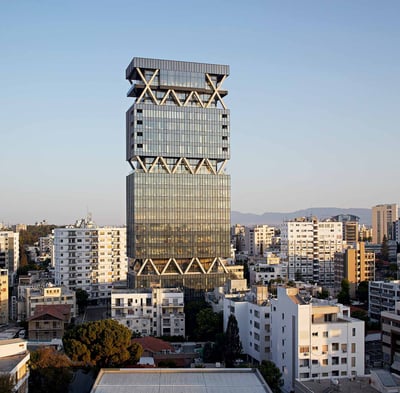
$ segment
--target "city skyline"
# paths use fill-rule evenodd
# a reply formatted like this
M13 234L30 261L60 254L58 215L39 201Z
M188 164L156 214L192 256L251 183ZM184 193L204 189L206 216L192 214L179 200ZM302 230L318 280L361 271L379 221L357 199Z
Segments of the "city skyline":
M226 99L231 112L231 158L227 170L232 178L232 210L257 214L276 211L288 212L313 207L369 208L382 203L399 203L400 187L393 173L398 163L395 139L400 77L398 73L400 30L397 21L400 5L397 1L363 1L324 3L316 1L292 2L255 1L243 7L241 2L154 2L152 7L125 1L114 4L74 1L63 3L21 1L1 4L0 39L3 57L0 67L3 75L0 114L1 143L0 168L1 189L0 222L8 223L46 221L57 224L70 224L90 211L98 225L119 225L125 223L125 177L129 171L123 158L125 147L125 126L122 118L130 99L122 99L127 89L123 79L125 66L133 56L182 60L230 65L231 71L226 87L231 93Z

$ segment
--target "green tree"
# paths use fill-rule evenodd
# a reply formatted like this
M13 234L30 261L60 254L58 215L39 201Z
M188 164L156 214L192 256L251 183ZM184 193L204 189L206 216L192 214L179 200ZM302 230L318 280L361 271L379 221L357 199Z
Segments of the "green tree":
M80 313L83 313L88 304L88 302L89 294L84 290L80 288L79 288L75 291L76 295L76 300L78 307Z
M81 362L82 364L100 368L105 367L120 367L126 365L131 361L137 357L137 351L142 347L131 344L131 333L129 329L114 320L109 319L91 322L80 325L66 332L63 339L64 348L67 355L75 362Z
M63 393L68 391L68 386L72 379L72 371L70 359L65 355L57 351L52 347L43 347L31 353L29 365L30 366L29 387L29 391L32 393Z
M226 367L233 367L235 360L239 358L242 353L242 346L239 334L239 329L237 321L235 316L232 314L229 316L225 337L224 359Z
M10 375L6 374L0 374L0 393L13 393L14 391L14 384L12 379Z
M185 309L184 307L185 315L185 329L186 335L190 337L191 339L195 337L195 333L197 326L196 318L198 313L202 310L207 308L211 309L210 305L203 300L196 300L185 303Z
M350 303L350 284L348 280L347 279L343 279L341 283L341 290L338 295L338 302L345 305L349 305Z
M282 378L282 374L278 367L274 363L270 361L263 360L261 364L258 368L260 372L270 388L275 393L281 393L281 387L283 386L284 382Z
M363 302L368 304L369 294L369 282L367 281L363 281L359 283L357 290L357 296L360 302Z
M195 332L196 339L200 341L209 340L214 341L217 333L221 333L223 330L223 317L222 313L217 313L213 312L211 308L207 308L200 310L196 316L196 320L197 326Z
M389 259L389 250L388 243L386 235L384 235L382 241L381 246L381 250L380 255L381 253L381 259L385 261L388 261Z

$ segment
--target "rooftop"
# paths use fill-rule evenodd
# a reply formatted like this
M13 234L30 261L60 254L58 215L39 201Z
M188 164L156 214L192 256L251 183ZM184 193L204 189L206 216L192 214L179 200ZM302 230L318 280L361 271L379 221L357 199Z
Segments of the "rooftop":
M138 393L163 392L211 393L263 393L271 391L257 370L251 369L113 369L102 369L99 374L90 393L122 393L134 391Z

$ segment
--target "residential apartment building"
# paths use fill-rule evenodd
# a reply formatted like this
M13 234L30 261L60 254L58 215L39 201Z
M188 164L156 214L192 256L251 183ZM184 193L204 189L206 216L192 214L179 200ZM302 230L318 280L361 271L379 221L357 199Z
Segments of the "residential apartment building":
M372 321L379 322L381 317L381 312L395 312L395 308L396 302L400 301L400 280L396 280L387 282L383 281L369 281L369 307L368 314Z
M353 299L356 295L356 291L360 282L365 281L375 281L375 253L365 250L365 242L354 242L356 243L349 244L347 249L342 252L335 253L335 283L338 290L343 279L347 279L350 284L350 294Z
M250 228L245 226L245 250L249 252L247 253L252 256L263 255L271 245L275 234L275 228L267 225L257 225Z
M223 100L227 93L222 86L229 73L229 66L222 65L142 58L133 58L126 71L126 78L132 85L127 95L135 100L126 113L126 158L133 172L127 176L127 223L128 255L130 259L129 284L131 288L150 287L155 284L161 287L183 287L187 298L202 298L205 291L221 286L231 276L224 265L230 254L230 176L224 171L230 156L230 113Z
M350 317L350 308L339 304L334 305L327 302L307 303L299 294L297 288L278 287L277 298L271 299L271 346L272 360L281 371L284 382L283 390L293 392L296 379L302 380L352 377L364 375L364 322Z
M331 217L331 221L342 222L343 228L343 241L350 242L359 242L359 222L360 218L357 216L349 214L341 214Z
M234 247L237 252L242 252L246 251L245 229L245 226L238 224L236 224L231 227L231 243Z
M71 317L76 317L78 313L76 302L76 296L75 291L63 286L55 286L49 283L45 285L41 284L19 285L18 288L18 319L22 321L27 319L33 316L35 312L35 308L38 306L57 305L66 305L70 307L70 311Z
M30 356L27 346L27 341L17 338L18 339L0 340L0 374L9 375L14 385L14 389L13 392L18 393L28 393L28 387L29 369L28 364Z
M239 334L243 349L243 353L247 355L253 362L260 363L264 360L271 360L271 306L269 302L268 291L267 287L263 286L253 286L251 290L242 296L234 295L230 296L226 295L223 300L224 330L226 330L229 317L232 313L238 322Z
M7 269L9 274L10 280L10 285L14 284L13 283L13 278L19 266L19 233L10 231L0 231L0 268Z
M342 223L331 221L320 221L315 217L301 217L284 223L281 233L281 262L287 265L289 280L300 280L306 282L316 282L326 287L333 287L334 283L334 256L335 252L342 251L343 247L342 232Z
M144 289L136 289L122 290L114 289L111 295L111 317L119 322L133 331L145 336L153 335L160 336L185 336L184 294L181 290L170 288L146 288Z
M53 268L54 266L54 236L53 234L49 234L48 236L39 238L39 252L41 260L50 259L51 262L50 264Z
M0 324L7 324L9 321L9 306L8 285L8 270L6 269L0 269Z
M386 367L391 369L398 374L400 374L400 301L395 301L395 309L392 311L382 311L381 314L382 342L383 362Z
M383 204L372 207L372 243L381 243L385 235L387 239L393 239L393 223L398 220L398 204Z
M272 264L258 263L249 267L249 275L250 285L256 284L260 284L267 285L272 280L276 281L280 279L284 281L287 276L287 269L286 265L280 264Z
M55 265L55 283L59 286L65 286L71 290L82 289L89 293L89 299L105 303L110 297L113 283L126 281L127 269L126 242L126 227L98 227L89 218L78 221L74 226L63 228L55 228L54 233Z

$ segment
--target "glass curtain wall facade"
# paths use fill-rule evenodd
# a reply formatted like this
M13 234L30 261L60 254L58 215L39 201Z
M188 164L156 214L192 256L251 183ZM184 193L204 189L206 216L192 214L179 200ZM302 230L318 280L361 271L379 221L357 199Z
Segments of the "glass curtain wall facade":
M126 113L127 147L126 153L132 172L127 178L127 252L131 262L128 277L130 287L137 288L159 285L163 287L180 287L184 289L186 298L194 298L215 287L223 285L229 275L225 262L230 253L230 177L224 169L230 155L230 114L223 101L227 91L222 89L222 85L229 73L229 66L153 59L134 58L126 70L126 78L132 85L127 95L136 100Z

